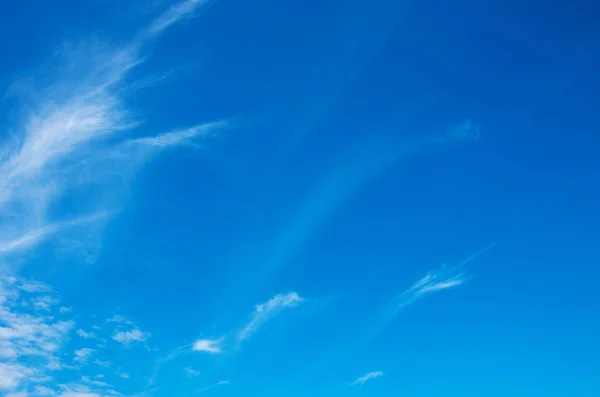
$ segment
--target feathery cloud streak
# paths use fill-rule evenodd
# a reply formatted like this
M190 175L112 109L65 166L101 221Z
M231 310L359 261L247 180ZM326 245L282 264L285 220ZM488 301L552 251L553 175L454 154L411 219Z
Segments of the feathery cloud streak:
M259 329L262 324L274 316L280 313L284 309L290 307L294 307L301 303L304 299L299 296L295 291L287 294L280 294L276 295L264 303L256 305L255 309L248 324L238 333L238 340L241 341L247 339Z
M201 7L213 2L213 0L187 0L173 6L162 15L150 24L145 33L150 36L154 36L161 33L171 25L187 17L193 16L194 12Z
M383 372L379 371L375 371L365 374L366 375L360 377L354 381L351 385L352 386L359 385L361 386L368 381L382 376L384 375Z
M238 344L252 336L267 321L280 313L286 308L295 307L305 300L295 292L291 292L286 294L278 294L274 296L267 301L256 305L254 310L250 316L250 320L237 332L233 331L234 337ZM231 335L231 333L216 339L202 338L197 340L190 346L185 347L170 356L173 358L182 353L189 350L214 354L219 354L223 352L224 348L224 344Z
M426 295L435 292L457 287L465 283L468 278L463 268L467 264L492 249L497 244L493 243L466 258L456 265L452 267L444 265L437 269L429 272L423 277L406 290L396 296L388 303L383 315L375 330L374 337L386 326L404 309L408 306L414 303Z
M146 60L142 50L147 40L158 35L182 18L190 16L207 1L189 0L178 4L152 22L142 35L138 35L130 44L120 48L102 47L96 43L83 44L78 47L63 47L60 59L67 59L62 71L53 76L46 75L39 79L27 79L14 85L17 99L23 100L23 123L11 137L0 142L0 255L6 255L34 247L49 236L75 226L86 225L90 227L104 219L113 205L118 207L118 201L107 203L104 197L86 197L83 213L69 213L50 215L66 195L81 193L88 186L103 183L103 191L119 191L123 175L133 175L136 166L154 152L190 141L213 130L225 127L225 122L206 123L154 136L131 139L127 136L139 123L128 108L123 95L128 90L130 71ZM55 83L46 84L52 77Z

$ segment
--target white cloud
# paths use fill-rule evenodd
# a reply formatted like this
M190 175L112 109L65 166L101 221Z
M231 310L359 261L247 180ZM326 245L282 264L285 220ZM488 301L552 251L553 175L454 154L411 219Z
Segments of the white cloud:
M173 6L166 12L152 23L145 33L151 36L159 34L171 25L184 18L190 16L201 6L209 3L213 0L187 0Z
M452 267L444 265L436 270L430 271L421 279L408 289L394 298L393 304L397 312L427 294L459 286L467 281L466 273L463 270L463 266L491 249L496 244L492 244L470 256L457 265Z
M101 376L91 377L83 376L79 385L70 384L61 388L49 374L54 371L60 371L56 378L64 377L67 371L79 370L92 359L96 351L86 347L72 351L74 365L67 365L59 359L68 352L69 333L73 328L73 321L56 321L52 314L45 311L36 311L34 306L29 303L40 297L55 300L54 292L48 285L44 288L30 288L31 284L27 284L16 277L1 276L0 284L0 395L29 391L28 396L51 396L96 394L101 396L118 395L115 391L109 391L112 386L103 380ZM116 326L132 327L130 320L124 320ZM96 359L95 363L101 365L111 365ZM28 300L22 298L27 296Z
M109 323L116 323L120 324L133 325L133 321L128 318L128 317L121 315L115 315L112 317L107 319L106 322Z
M34 389L33 395L36 396L56 396L57 394L55 390L45 386L36 386Z
M10 393L5 396L6 397L28 397L28 393L26 392L16 392L14 393Z
M213 388L230 384L230 381L228 380L222 380L204 387L196 390L195 389L194 393L202 393L207 391Z
M95 350L90 348L81 348L83 349L76 350L74 353L75 356L74 361L80 364L86 364L91 355L93 354Z
M494 243L469 256L458 264L451 267L444 265L437 269L429 272L409 288L394 297L385 308L380 320L376 323L373 336L375 336L403 310L410 305L416 302L425 296L434 292L440 291L457 287L465 283L468 279L463 269L465 265L491 249L496 245Z
M213 133L228 126L227 121L219 121L215 122L212 122L192 127L187 129L169 132L156 136L139 138L128 141L128 144L134 144L161 147L176 146L188 142L192 139L205 134Z
M28 294L31 302L44 302L50 306L58 300L53 297L51 289L45 285L42 289L39 284L34 288L30 282L24 282L14 277L0 277L0 332L0 355L5 361L2 380L3 384L10 384L26 376L33 381L45 379L44 367L50 370L61 367L56 353L64 343L73 325L73 321L56 321L54 317L44 309L40 312L35 310L36 306L28 303L24 305L21 295L24 292ZM34 361L44 363L38 367L29 367L19 361L23 358L33 357Z
M11 390L16 388L20 385L23 380L33 373L33 370L23 365L15 363L0 363L0 390Z
M104 361L97 359L94 361L94 365L95 364L102 367L106 368L110 366L111 366L111 362L107 361Z
M185 367L184 370L187 376L192 377L196 377L200 375L200 372L190 367Z
M193 351L205 352L215 354L222 353L222 346L221 346L223 339L198 339L193 343L192 348Z
M290 307L294 307L301 303L304 299L299 296L295 291L287 294L280 294L276 295L263 304L256 305L255 309L248 324L239 332L238 337L239 341L246 339L256 332L263 323L279 313L284 309Z
M61 397L103 397L104 393L100 394L90 389L88 386L80 384L74 383L70 383L72 384L60 385L63 390L58 396Z
M59 397L104 397L97 393L85 392L65 391L60 394Z
M30 301L34 309L49 312L52 310L53 306L57 305L59 303L58 299L54 298L50 296L37 296L39 297L32 298Z
M351 385L362 385L366 382L373 379L380 377L384 375L381 371L376 371L368 373L365 375L360 377L354 381Z
M23 282L23 284L18 287L19 289L27 292L32 293L51 292L52 288L47 285L39 282L31 281L26 281L28 282Z
M428 272L425 276L414 284L400 295L398 295L395 299L398 308L402 308L428 293L450 288L458 286L462 284L466 281L466 274L459 269L455 268L450 268L446 266L443 266L438 269Z
M34 383L42 383L49 382L53 380L53 378L49 376L42 376L38 377L33 377L29 378L30 381Z
M108 383L100 380L95 379L91 379L91 378L87 376L82 376L81 381L87 384L101 388L110 388L113 386Z
M38 78L32 76L15 83L12 90L13 97L23 101L23 124L12 128L15 132L0 142L0 256L13 255L31 249L55 234L94 235L93 231L101 228L108 215L120 207L119 192L124 190L124 178L133 175L141 162L160 149L190 141L214 129L223 128L225 122L207 123L150 137L130 138L131 132L139 124L125 102L125 94L132 85L128 79L132 70L147 59L142 52L148 39L159 34L175 22L191 15L207 1L187 0L178 4L152 22L130 43L120 48L113 48L96 43L64 47L55 60L52 75L44 68L45 74ZM55 208L68 195L86 197L78 213L58 213L48 208ZM94 258L93 253L88 252L85 244L95 247L100 245L63 238L74 249L86 251L86 258ZM83 227L91 232L75 234L72 229ZM96 197L90 191L102 191ZM99 186L103 189L88 189Z
M97 339L97 337L95 333L93 332L87 332L82 329L78 329L76 332L76 334L82 338L87 339Z
M148 38L156 36L178 20L192 15L206 1L186 0L153 21L130 42L119 48L93 43L83 43L76 47L64 46L52 64L52 68L41 68L42 74L38 76L30 75L12 85L10 95L16 102L20 125L5 126L0 141L0 258L2 266L11 266L14 255L22 255L54 236L69 234L89 236L120 208L123 179L134 174L140 164L153 154L167 147L189 143L207 133L225 126L224 122L206 123L165 133L140 138L134 128L140 124L124 100L131 90L131 71L147 58L143 52ZM78 368L62 363L58 354L68 341L74 321L57 321L55 314L67 315L72 309L67 306L60 307L50 288L42 284L0 274L0 394L13 397L27 395L22 385L33 386L34 395L48 395L55 382L47 372ZM119 394L114 391L98 392L94 387L106 387L103 381L91 380L88 385L68 384L56 389L55 395L62 397L96 397ZM114 331L113 339L125 345L144 342L151 336L129 323L120 322ZM73 352L75 363L87 363L94 349L84 348ZM62 206L63 199L72 199L77 205ZM79 336L85 338L93 334L80 330ZM107 366L110 362L95 360L96 365ZM31 385L47 381L48 386Z
M125 346L129 346L133 343L139 342L143 342L147 341L151 334L147 332L142 332L139 328L134 328L126 331L118 331L113 335L113 339L118 342Z
M116 325L112 337L112 339L127 348L131 347L135 344L144 343L149 339L151 335L149 332L143 332L132 320L125 316L120 315L116 315L106 320L107 323Z

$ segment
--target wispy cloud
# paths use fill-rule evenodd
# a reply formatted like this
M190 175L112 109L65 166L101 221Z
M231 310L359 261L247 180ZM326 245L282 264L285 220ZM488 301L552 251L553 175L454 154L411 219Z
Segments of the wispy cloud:
M88 376L84 376L80 379L83 383L101 388L109 388L113 387L112 385L104 381L96 379L93 379Z
M78 329L76 332L77 335L82 338L87 339L97 339L97 335L93 332L87 332L82 329Z
M98 366L106 368L111 366L111 362L107 361L103 361L103 360L96 359L95 361L94 359L94 364L98 365Z
M50 388L46 386L37 386L35 387L34 388L33 395L38 396L56 396L57 394L55 390Z
M0 242L0 254L26 249L37 244L46 237L57 232L68 228L75 227L102 220L106 218L110 212L102 211L91 215L83 216L72 220L51 224L50 224L27 231L24 235L14 238L13 240Z
M121 315L117 315L107 320L108 323L115 323L115 329L111 339L117 342L128 348L137 343L145 343L150 338L151 334L143 331L130 319Z
M156 136L139 138L127 141L127 144L132 144L145 145L153 147L160 147L158 148L180 145L190 141L192 139L205 134L213 133L228 126L230 124L225 121L216 121L192 127L187 129L169 132Z
M167 11L153 22L146 30L146 34L150 36L154 36L163 32L168 27L184 18L193 16L194 12L198 10L200 6L207 5L215 0L186 0L173 6Z
M184 367L184 371L188 377L196 377L200 375L200 372L190 367L186 367L185 369Z
M351 386L359 385L361 386L368 381L382 376L384 375L383 372L379 371L375 371L365 374L366 375L360 377L353 382L352 382Z
M222 352L222 346L223 338L218 339L199 339L194 342L192 346L192 350L194 351L210 353L214 354L218 354Z
M120 199L106 199L122 196L123 179L134 175L140 164L159 151L176 145L193 144L202 136L226 126L226 122L202 123L192 126L175 126L173 131L140 137L137 127L141 125L126 100L135 84L131 71L148 59L147 42L181 19L193 16L206 1L186 0L176 5L153 21L128 43L120 47L102 44L97 41L63 46L52 63L52 68L43 68L41 76L31 75L15 82L10 89L9 98L15 101L19 125L4 126L5 132L0 140L0 259L10 270L15 255L23 255L57 234L92 235L120 208ZM61 362L74 322L66 319L72 307L61 306L52 289L46 285L0 274L0 394L13 396L40 395L54 395L62 397L95 397L120 394L102 380L83 377L79 383L58 385L50 375L55 371L81 369ZM114 323L112 338L123 345L146 342L150 335L131 322ZM74 362L82 366L96 354L94 349L85 347L71 351ZM93 338L95 334L82 329L77 332L81 338ZM79 205L75 206L63 206L64 200L75 200ZM111 364L97 359L98 369ZM35 383L46 382L44 386Z
M150 337L150 333L146 332L142 332L139 328L135 328L130 330L116 332L113 336L114 340L128 346L135 342L145 342Z
M402 311L408 306L416 302L425 296L434 292L440 291L457 287L464 284L468 279L464 266L478 257L487 252L495 246L495 242L466 258L456 265L452 266L443 265L438 269L430 271L423 277L407 289L393 298L387 305L381 319L376 325L375 336Z
M202 393L207 391L216 387L228 385L231 383L229 380L222 380L213 384L206 386L202 388L198 389L195 390L194 393Z
M83 226L98 228L106 216L119 207L119 200L108 201L105 197L115 197L123 185L122 176L133 175L140 162L156 151L184 143L225 126L225 122L206 123L148 137L131 137L132 132L140 123L129 109L124 95L131 86L131 71L147 59L143 51L144 43L178 21L191 15L208 1L189 0L179 3L151 23L129 44L119 48L101 45L96 42L63 47L59 57L64 64L53 69L53 75L27 78L13 84L13 97L23 101L22 125L11 128L14 132L0 142L0 255L6 255L31 249L52 235ZM62 213L54 210L68 194L75 196L86 194L85 207L78 213ZM102 184L102 191L115 193L90 196L88 187Z
M266 302L261 304L256 305L255 309L251 316L251 318L247 325L238 333L238 340L242 341L248 338L258 330L262 324L274 316L280 313L283 309L296 306L301 303L304 299L299 296L295 291L287 294L279 294L274 296Z
M74 353L75 357L73 361L79 364L86 364L91 355L93 354L95 350L90 348L81 348L83 349L76 350Z
M154 372L150 379L150 383L153 384L162 368L166 364L174 360L181 355L193 352L201 352L216 355L221 353L234 346L239 347L242 341L246 340L256 332L267 321L278 314L286 308L294 307L306 300L294 291L286 294L277 294L265 302L255 306L254 310L250 316L250 320L241 329L235 329L218 338L200 338L190 344L180 347L166 356L158 359L155 362ZM203 389L196 390L195 392L203 391L218 385L227 384L223 381ZM193 372L188 372L189 376Z

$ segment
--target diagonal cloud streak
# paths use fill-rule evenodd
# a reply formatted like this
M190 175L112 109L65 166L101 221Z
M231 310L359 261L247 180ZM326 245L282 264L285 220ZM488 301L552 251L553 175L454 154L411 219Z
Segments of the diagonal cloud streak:
M404 291L396 295L387 305L383 313L374 330L373 337L375 337L403 310L407 307L416 302L425 296L434 292L440 291L457 287L465 283L469 279L464 270L464 266L490 250L497 244L493 243L466 258L456 265L452 267L444 265L435 270L429 271L426 275Z
M364 385L367 381L380 377L384 375L383 372L379 371L376 371L365 374L365 375L360 377L350 384L353 386L360 385L360 386Z
M27 231L25 234L10 241L0 242L0 254L26 249L37 244L48 235L55 233L60 230L87 224L88 223L104 219L110 214L107 212L98 212L98 213L68 221L54 224L50 224L45 226Z
M248 338L258 330L262 324L274 316L280 313L284 309L290 307L294 307L301 303L304 299L300 297L296 292L285 294L280 294L276 295L264 303L256 305L255 309L251 316L250 320L238 334L238 339L240 342Z
M199 7L208 5L208 4L213 2L213 0L187 0L173 6L161 16L151 23L144 33L148 36L156 36L175 23L187 17L193 16L194 12L199 9Z

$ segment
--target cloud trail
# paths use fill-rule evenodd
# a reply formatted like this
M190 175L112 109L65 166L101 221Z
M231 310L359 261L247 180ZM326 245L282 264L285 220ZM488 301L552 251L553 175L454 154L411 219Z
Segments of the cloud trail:
M304 299L299 296L295 291L287 294L280 294L276 295L264 303L256 305L255 309L251 316L250 320L238 334L238 340L241 341L247 339L259 329L263 323L279 313L285 308L294 307L301 303Z
M383 314L375 327L374 336L376 336L404 309L429 294L440 291L457 287L465 283L468 279L465 271L464 266L490 250L497 244L495 243L489 245L469 256L453 267L449 267L444 265L437 269L430 271L423 277L406 290L396 295L387 305Z
M185 0L173 6L162 15L152 22L145 32L148 36L154 36L161 33L170 26L187 17L193 16L193 13L202 6L205 6L215 1L213 0Z
M366 375L360 377L354 381L351 385L352 386L360 385L361 386L368 381L382 376L384 375L383 372L379 371L375 371L365 374Z
M231 383L229 380L222 380L217 382L199 389L194 390L193 392L194 394L198 393L202 393L207 391L216 387L228 385Z

